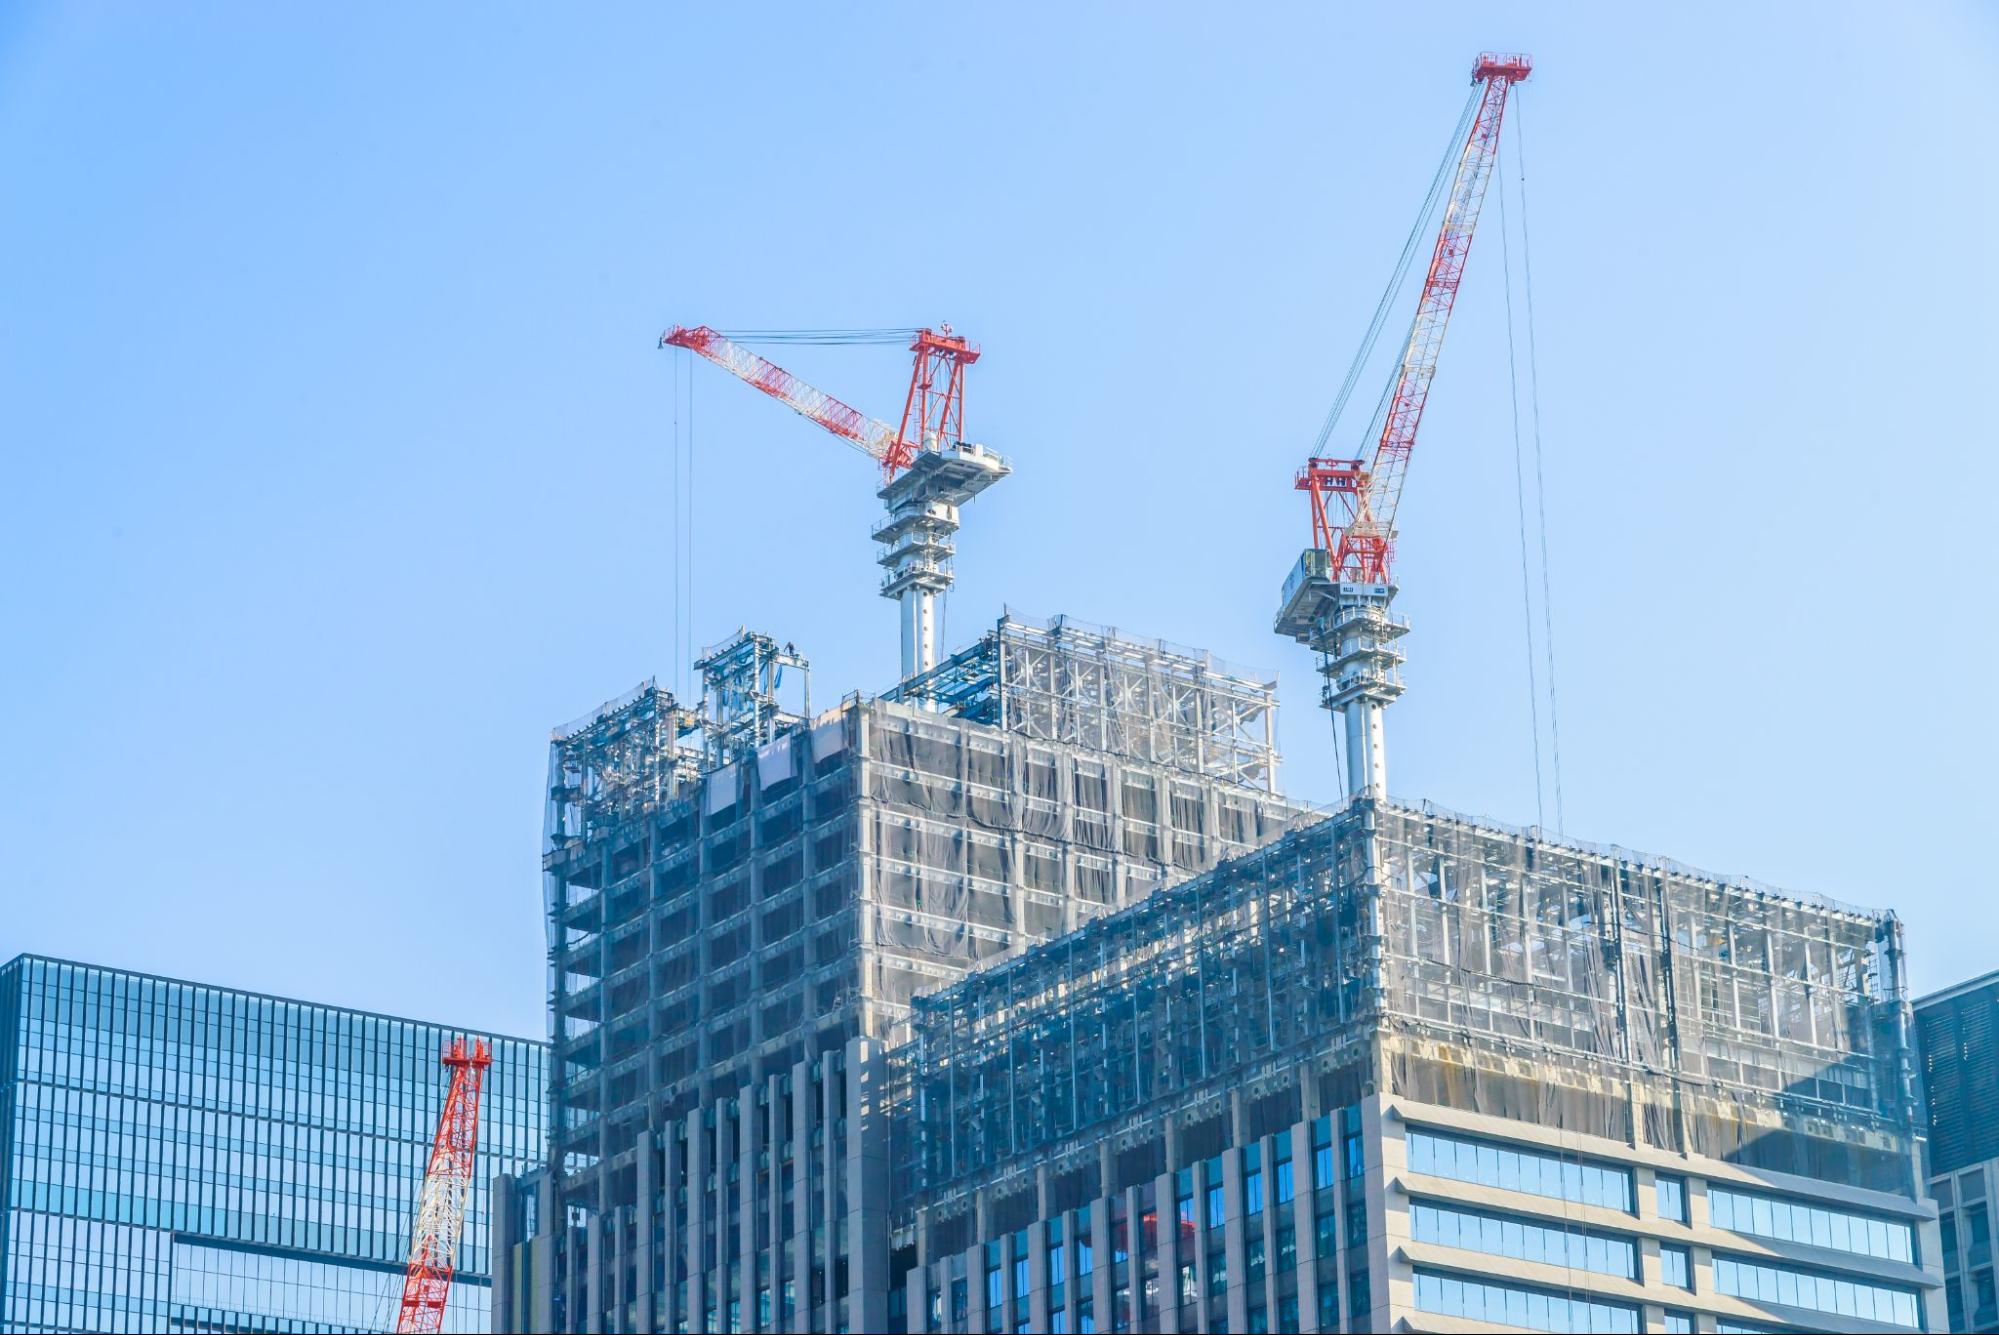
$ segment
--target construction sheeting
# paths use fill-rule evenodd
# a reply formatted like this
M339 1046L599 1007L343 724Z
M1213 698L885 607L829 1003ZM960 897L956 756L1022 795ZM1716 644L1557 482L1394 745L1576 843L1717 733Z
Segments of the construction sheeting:
M1899 925L1889 916L1811 902L1615 850L1559 842L1438 812L1358 802L1343 813L914 1004L908 1062L916 1098L905 1140L918 1178L934 1190L1082 1139L1284 1069L1377 1072L1392 1092L1425 1102L1772 1168L1902 1189L1910 1172L1910 1050L1902 1013Z

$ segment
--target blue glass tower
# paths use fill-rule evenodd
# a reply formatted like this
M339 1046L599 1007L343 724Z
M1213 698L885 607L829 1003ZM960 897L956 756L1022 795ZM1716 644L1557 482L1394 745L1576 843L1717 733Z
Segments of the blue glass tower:
M0 1331L211 1331L328 1332L387 1329L394 1320L409 1232L447 1080L437 1058L452 1031L445 1026L23 955L0 968ZM545 1047L538 1042L496 1037L483 1100L479 1157L445 1329L483 1332L490 1311L489 1184L498 1173L520 1173L545 1157Z

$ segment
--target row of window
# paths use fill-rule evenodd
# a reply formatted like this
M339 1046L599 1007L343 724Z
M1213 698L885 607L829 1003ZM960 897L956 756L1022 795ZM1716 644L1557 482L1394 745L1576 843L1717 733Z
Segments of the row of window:
M1637 1279L1637 1248L1630 1239L1540 1225L1527 1220L1425 1202L1415 1202L1410 1213L1412 1237L1417 1241L1632 1279Z
M1714 1256L1714 1281L1717 1292L1751 1301L1771 1303L1863 1319L1920 1330L1919 1302L1915 1291L1903 1287L1852 1280L1793 1268L1721 1255Z
M1912 1263L1914 1256L1913 1229L1905 1223L1746 1192L1711 1183L1708 1192L1710 1224L1733 1232Z
M1554 1154L1412 1129L1406 1141L1408 1167L1412 1172L1631 1213L1633 1209L1633 1181L1628 1170L1566 1159Z
M1632 1305L1523 1285L1488 1282L1445 1273L1418 1270L1415 1274L1415 1306L1419 1311L1549 1332L1582 1331L1635 1335L1641 1328L1639 1307Z

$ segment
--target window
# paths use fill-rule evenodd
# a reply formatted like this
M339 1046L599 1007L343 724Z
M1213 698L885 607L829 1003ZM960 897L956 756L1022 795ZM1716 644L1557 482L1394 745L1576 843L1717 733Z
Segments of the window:
M1791 1241L1869 1256L1911 1262L1914 1256L1912 1229L1905 1223L1712 1185L1708 1190L1710 1222L1717 1227L1747 1235Z
M1661 1218L1681 1223L1687 1223L1685 1183L1683 1178L1661 1174L1655 1178L1655 1196L1657 1213Z
M1372 1310L1370 1278L1368 1270L1364 1264L1349 1269L1347 1277L1348 1303L1349 1316L1354 1322L1364 1321L1370 1318Z
M1629 1212L1633 1209L1632 1179L1628 1171L1535 1151L1412 1129L1407 1138L1408 1166L1414 1172Z
M1696 1327L1692 1312L1675 1309L1665 1309L1663 1330L1669 1335L1693 1335Z
M1313 1155L1312 1185L1316 1189L1326 1189L1334 1184L1335 1161L1332 1143L1331 1117L1320 1117L1311 1124Z
M1660 1250L1661 1279L1663 1283L1683 1289L1692 1290L1692 1270L1690 1252L1686 1247L1662 1243Z
M1288 1132L1275 1137L1273 1154L1276 1201L1281 1204L1293 1201L1295 1194L1291 1148L1291 1140Z
M1880 1322L1915 1329L1919 1328L1918 1303L1914 1289L1872 1283L1717 1254L1713 1261L1715 1290L1729 1296Z
M1206 1201L1207 1227L1211 1230L1218 1230L1224 1227L1226 1212L1222 1159L1218 1156L1207 1161L1204 1170L1204 1183L1206 1187Z
M1636 1275L1636 1247L1630 1239L1544 1226L1525 1219L1425 1202L1412 1203L1410 1215L1412 1237L1417 1241L1634 1279Z
M1640 1329L1640 1309L1634 1305L1605 1301L1578 1295L1520 1285L1485 1282L1449 1274L1417 1270L1415 1278L1415 1307L1425 1312L1544 1331L1620 1332L1635 1335Z
M1089 1207L1075 1210L1073 1216L1073 1232L1076 1257L1076 1271L1079 1279L1092 1275L1094 1266L1094 1251Z
M1248 1145L1240 1150L1240 1169L1243 1179L1244 1215L1249 1216L1260 1214L1264 1207L1260 1145Z
M1226 1251L1222 1248L1217 1248L1208 1252L1208 1290L1211 1297L1225 1292L1228 1282Z
M1260 1235L1247 1240L1245 1244L1245 1282L1252 1286L1260 1286L1264 1279L1266 1260L1265 1241Z

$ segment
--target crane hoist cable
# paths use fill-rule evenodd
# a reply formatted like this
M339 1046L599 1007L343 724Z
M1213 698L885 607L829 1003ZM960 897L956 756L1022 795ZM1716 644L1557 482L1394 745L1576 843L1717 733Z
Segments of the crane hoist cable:
M1537 824L1545 824L1544 783L1541 754L1535 636L1533 621L1522 443L1520 426L1519 383L1516 348L1510 236L1507 218L1503 172L1497 194L1501 238L1504 305L1507 335L1511 431L1514 455L1523 619Z
M1313 454L1324 454L1354 389L1374 351L1388 315L1404 287L1410 267L1428 231L1428 225L1451 177L1470 122L1480 99L1476 89L1469 97L1452 131L1431 182L1372 317L1313 447ZM1383 401L1392 387L1392 382L1384 389ZM1378 425L1379 408L1374 418Z
M1529 381L1531 428L1534 454L1542 584L1543 644L1546 661L1557 834L1565 833L1565 820L1552 613L1551 577L1548 549L1545 478L1538 390L1538 355L1535 323L1524 142L1524 99L1516 96L1514 130L1518 171Z

